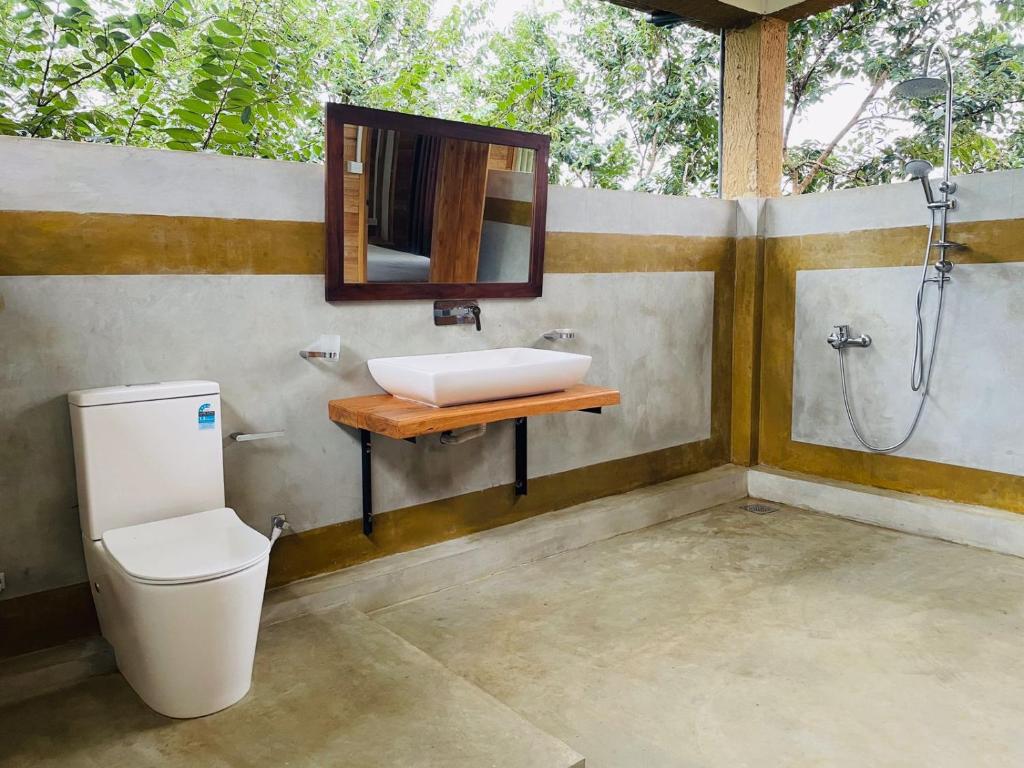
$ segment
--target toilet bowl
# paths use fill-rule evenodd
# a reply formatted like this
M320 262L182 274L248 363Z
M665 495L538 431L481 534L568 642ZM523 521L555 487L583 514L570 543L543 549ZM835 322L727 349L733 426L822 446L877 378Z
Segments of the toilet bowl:
M119 670L144 702L156 711L174 718L199 717L222 709L240 700L249 691L269 556L269 540L243 523L230 508L222 508L106 532L100 541L85 541L86 559L102 633L113 646Z
M87 390L69 394L86 565L103 636L112 644L119 670L144 702L159 713L175 718L199 718L240 701L250 686L271 541L247 525L223 503L222 440L217 424L219 389L215 383L190 381Z

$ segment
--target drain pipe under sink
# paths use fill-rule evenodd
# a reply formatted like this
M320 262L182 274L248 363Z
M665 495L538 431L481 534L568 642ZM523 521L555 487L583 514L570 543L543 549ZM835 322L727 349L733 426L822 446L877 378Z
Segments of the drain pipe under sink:
M450 430L442 432L440 436L440 443L443 445L458 445L480 437L486 433L487 424L482 424L467 428L463 431L456 433Z

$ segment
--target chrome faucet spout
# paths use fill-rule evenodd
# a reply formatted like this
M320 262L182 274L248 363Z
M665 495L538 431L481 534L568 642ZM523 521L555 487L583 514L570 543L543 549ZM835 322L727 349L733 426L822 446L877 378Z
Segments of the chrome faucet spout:
M447 325L470 324L475 325L477 331L481 331L481 309L477 301L447 300L439 300L434 303L433 317L435 325Z

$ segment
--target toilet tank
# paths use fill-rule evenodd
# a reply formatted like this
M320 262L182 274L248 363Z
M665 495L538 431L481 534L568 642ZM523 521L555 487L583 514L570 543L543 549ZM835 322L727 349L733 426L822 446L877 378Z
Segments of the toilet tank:
M73 438L81 527L84 535L95 541L107 530L211 509L224 507L223 452L220 424L219 384L208 381L181 381L119 386L77 391L68 395Z

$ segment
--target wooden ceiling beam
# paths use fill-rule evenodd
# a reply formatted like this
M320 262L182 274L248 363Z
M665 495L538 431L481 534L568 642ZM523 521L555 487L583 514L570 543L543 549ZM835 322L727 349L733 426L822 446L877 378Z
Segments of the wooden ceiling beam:
M820 13L842 5L848 4L853 0L805 0L768 14L763 14L741 8L721 0L606 0L621 6L648 13L669 13L679 16L685 23L707 30L716 32L723 29L736 29L748 26L759 19L768 16L791 21Z

